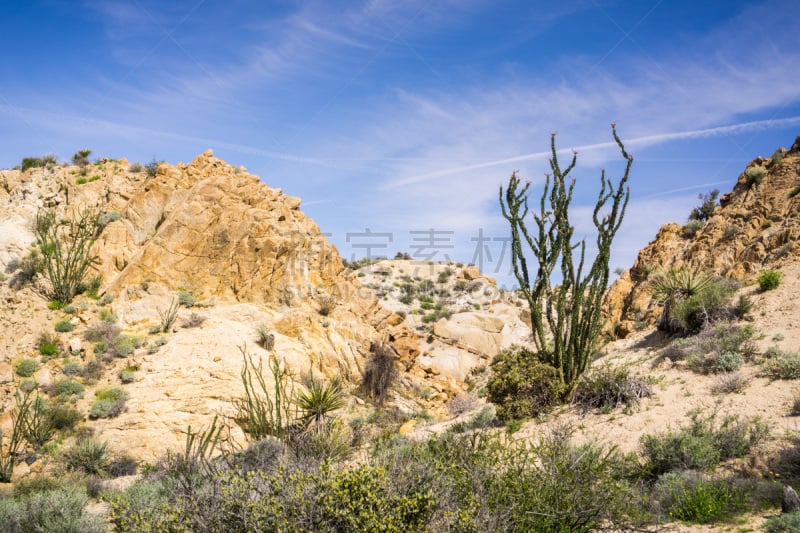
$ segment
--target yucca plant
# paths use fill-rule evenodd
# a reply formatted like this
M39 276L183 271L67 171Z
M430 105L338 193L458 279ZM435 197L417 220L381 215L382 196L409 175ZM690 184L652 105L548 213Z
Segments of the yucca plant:
M341 385L341 381L336 379L326 385L312 378L307 390L298 394L295 402L301 413L300 419L306 427L323 424L327 421L332 412L345 406L346 402L345 393Z
M698 271L672 268L667 271L659 272L650 280L653 295L663 306L662 314L657 327L661 330L670 330L670 320L672 311L677 303L700 293L711 285L713 279L711 275Z

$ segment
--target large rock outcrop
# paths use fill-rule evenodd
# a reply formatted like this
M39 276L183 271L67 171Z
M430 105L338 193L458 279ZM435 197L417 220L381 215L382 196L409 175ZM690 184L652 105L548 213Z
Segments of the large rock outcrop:
M337 251L321 233L319 227L300 210L300 200L262 183L259 178L220 160L209 151L187 164L160 164L154 176L131 171L127 161L104 160L88 166L85 173L73 165L0 173L0 270L24 256L35 239L32 230L37 209L53 206L61 216L85 208L98 210L105 224L92 250L99 256L91 276L102 275L101 300L78 297L71 319L78 327L71 337L112 314L123 333L145 341L125 360L113 361L97 385L120 385L115 366L126 365L136 370L135 382L125 385L130 397L127 411L116 418L91 422L104 439L138 456L152 458L181 443L188 425L202 428L214 414L235 415L230 400L242 393L240 373L243 363L241 348L264 358L269 353L256 345L256 328L266 328L274 337L273 353L286 362L299 386L311 375L325 379L338 376L357 388L373 342L390 343L401 371L413 368L419 353L417 336L405 326L401 317L382 306L372 291L365 289L353 273L346 270ZM21 378L9 379L11 364L27 356L38 360L37 337L42 330L52 332L54 321L65 317L63 312L47 308L46 301L33 289L14 290L0 281L0 297L4 302L4 316L0 317L0 337L5 351L0 360L4 382L0 387L0 426L8 426L13 393ZM180 290L192 294L197 303L191 308L181 309L163 347L151 333ZM58 340L76 361L84 365L96 357L92 343L63 337ZM52 381L63 378L60 359L40 362ZM77 405L87 413L93 399L89 393ZM200 327L185 326L195 314L203 321Z
M631 269L627 270L612 284L605 301L605 308L618 334L624 335L631 331L635 324L652 324L661 312L652 298L648 279L651 274L671 268L683 268L699 270L745 281L752 280L762 270L789 260L799 253L797 242L800 236L800 177L800 136L790 150L779 149L772 157L754 159L739 177L733 190L721 196L719 205L701 228L691 236L679 224L669 223L662 226L656 236L639 254Z

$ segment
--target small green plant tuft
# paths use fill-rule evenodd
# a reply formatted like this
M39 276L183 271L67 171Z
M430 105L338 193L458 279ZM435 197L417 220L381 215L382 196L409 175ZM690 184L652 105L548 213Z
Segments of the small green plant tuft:
M766 174L766 170L762 167L758 166L748 168L745 172L746 178L749 186L759 185L763 180Z
M64 451L62 457L64 463L68 470L79 471L86 474L99 475L103 474L108 466L110 459L110 452L107 443L106 443L90 437L79 439L72 447Z
M75 326L69 319L63 319L56 322L54 328L56 332L70 332L74 330Z
M757 279L761 291L765 291L772 290L778 287L782 278L782 274L780 271L772 270L765 270L760 273Z
M177 296L179 305L183 306L187 308L191 307L195 304L196 300L196 296L189 291L183 289L178 291Z

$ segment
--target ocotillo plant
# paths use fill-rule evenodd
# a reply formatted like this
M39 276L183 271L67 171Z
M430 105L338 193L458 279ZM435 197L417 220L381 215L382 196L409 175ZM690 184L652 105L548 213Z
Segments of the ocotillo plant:
M74 213L72 218L66 219L59 218L53 209L42 209L37 214L35 228L36 236L43 258L45 273L51 284L50 297L62 303L69 303L78 292L88 268L97 260L97 256L91 253L91 249L97 237L98 227L98 215L94 210L86 209Z
M499 197L503 216L511 225L513 269L522 294L530 306L533 339L539 359L559 370L567 394L572 391L578 378L587 368L602 327L601 305L608 281L611 244L621 224L629 198L629 190L626 186L633 160L627 152L612 123L612 134L626 162L624 174L616 186L601 171L601 188L593 213L593 222L597 230L597 254L588 271L584 273L586 239L573 244L574 227L570 222L569 209L576 180L566 178L577 163L577 152L573 153L571 163L563 171L559 164L554 133L551 137L551 174L547 174L538 213L532 212L533 227L530 232L527 225L529 181L523 186L515 171L511 176L506 190L501 187ZM526 245L539 265L531 278L525 251ZM560 265L561 283L553 287L553 271Z

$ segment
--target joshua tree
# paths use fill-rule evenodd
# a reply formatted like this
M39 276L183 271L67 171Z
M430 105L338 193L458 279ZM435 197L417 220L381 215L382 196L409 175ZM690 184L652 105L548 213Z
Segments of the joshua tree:
M612 134L626 162L624 174L616 186L601 172L601 188L593 213L593 222L597 230L597 254L588 271L584 273L586 244L585 239L573 244L574 227L569 220L569 208L575 184L574 178L567 184L567 177L577 162L577 153L573 153L571 163L563 171L559 164L555 143L555 133L551 137L551 174L547 174L538 213L532 213L534 225L530 232L526 224L529 182L523 186L515 171L512 175L505 191L501 186L499 197L503 215L511 225L513 269L522 294L530 306L533 338L538 358L558 369L567 394L571 392L578 378L587 368L601 330L601 305L608 281L611 244L623 218L629 197L629 189L625 187L634 158L627 153L612 123ZM531 278L524 246L532 252L538 266ZM560 265L560 285L552 286L556 265Z

